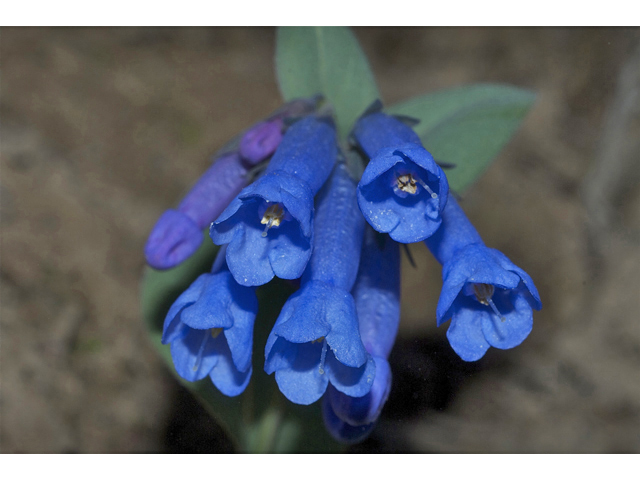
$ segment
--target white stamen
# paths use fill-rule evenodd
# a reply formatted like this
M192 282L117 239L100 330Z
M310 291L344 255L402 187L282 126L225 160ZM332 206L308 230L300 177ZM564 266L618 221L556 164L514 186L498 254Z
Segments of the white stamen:
M507 319L500 313L495 304L491 298L488 298L487 300L490 306L494 312L500 319L503 322Z
M485 305L490 306L494 313L499 317L503 323L506 319L499 311L492 299L495 289L493 285L485 284L473 284L473 288L476 298L481 304Z
M209 332L204 332L203 338L201 342L195 364L194 363L193 370L194 372L198 370L200 366L205 346L208 339L208 335L206 334Z
M323 343L321 357L319 369L319 373L322 375L325 373L324 368L324 364L326 356L327 347L327 343L326 338L323 338Z
M266 224L264 231L261 235L263 238L267 236L267 233L270 228L279 226L283 218L284 214L284 210L280 204L276 203L268 208L265 213L261 220L261 224Z
M263 238L267 236L268 232L268 231L273 225L275 220L274 218L270 218L263 231L261 235Z
M438 196L423 180L418 177L416 179L421 186L426 190L428 191L432 198L436 199Z

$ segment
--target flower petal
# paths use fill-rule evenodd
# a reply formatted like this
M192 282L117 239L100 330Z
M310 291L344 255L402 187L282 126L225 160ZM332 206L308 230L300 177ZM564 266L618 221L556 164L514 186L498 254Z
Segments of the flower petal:
M345 394L339 391L331 384L328 388L327 395L335 414L342 420L354 426L365 425L369 424L377 420L388 397L391 387L391 372L389 364L384 358L378 357L373 357L375 364L375 377L370 392L363 396L359 397L353 397Z
M192 328L201 330L213 328L230 328L234 325L234 320L228 309L233 300L229 288L229 281L235 283L230 273L226 270L215 274L209 274L205 286L200 295L197 301L184 309L181 314L181 319L184 324Z
M242 393L246 388L250 380L252 372L251 364L245 371L239 371L236 367L232 359L232 355L227 342L220 342L218 350L218 361L211 371L209 375L214 384L224 395L233 397ZM234 329L233 328L225 332L226 333Z
M240 291L234 294L235 301L229 306L231 314L234 319L234 326L224 332L231 352L233 361L236 367L239 371L244 372L251 368L251 361L253 346L253 330L258 308L258 302L254 289L242 287L238 285L236 289Z
M489 348L490 344L485 338L482 327L484 319L490 315L489 311L481 310L477 307L481 304L467 297L460 297L456 302L454 314L450 325L447 331L447 337L454 351L465 361L475 361L480 359L486 352Z
M297 404L308 405L318 400L323 394L326 389L329 380L326 374L320 373L319 364L322 348L322 343L293 344L289 342L286 346L289 368L283 368L276 370L275 375L279 389L289 400Z
M390 234L393 239L402 243L410 243L423 240L433 234L441 224L441 212L444 208L448 197L448 185L445 175L429 153L419 145L409 143L381 149L377 156L371 159L363 174L358 187L358 204L366 220L377 231ZM409 175L417 180L415 193L411 194L398 190L398 175ZM438 197L432 198L431 194L423 187L424 182Z
M491 346L502 349L509 349L521 344L532 330L533 324L533 315L532 308L527 300L521 293L526 290L523 284L519 289L510 291L498 291L493 295L493 299L499 312L504 316L504 322L495 314L491 314L483 316L482 327L484 336Z
M202 274L176 299L170 308L165 318L163 329L162 343L167 344L172 342L176 339L185 335L187 331L180 318L181 311L198 300L207 283L210 276L209 274Z
M376 365L372 357L368 354L365 364L359 367L350 367L345 365L336 359L333 352L328 352L324 369L332 385L339 391L351 397L360 397L365 395L370 392L376 373Z
M283 279L296 279L301 277L310 258L312 252L310 239L302 235L299 226L296 222L288 221L290 222L284 222L278 227L269 232L270 242L268 257L271 268L276 276Z
M208 375L211 370L218 363L218 357L216 353L216 343L210 334L210 330L200 330L190 329L184 337L177 339L171 343L171 352L174 365L178 374L184 379L192 382L200 380Z
M508 289L516 288L520 282L520 277L515 273L501 267L494 257L492 250L483 245L471 244L459 250L452 260L445 264L443 270L443 285L437 308L438 326L451 315L450 310L452 305L466 284L489 284L499 288Z
M494 249L490 249L496 259L504 269L509 270L519 275L532 297L532 307L539 311L542 307L540 297L531 277L522 269L509 260L509 258L501 252Z
M255 228L246 227L237 229L236 234L233 239L228 245L226 253L227 264L234 278L240 285L247 286L254 286L266 284L275 276L268 257L271 239L262 237L261 232Z

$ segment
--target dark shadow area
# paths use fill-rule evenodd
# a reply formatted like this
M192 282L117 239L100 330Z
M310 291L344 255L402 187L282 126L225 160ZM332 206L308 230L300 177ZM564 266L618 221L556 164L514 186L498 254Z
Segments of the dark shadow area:
M485 362L465 362L458 357L445 339L419 338L420 339L401 340L396 343L389 359L393 375L392 389L377 426L370 437L361 444L350 447L349 453L417 453L402 435L396 434L402 427L434 410L444 411L450 406L461 386L484 368Z
M202 406L187 389L178 385L175 391L172 410L168 418L168 425L165 431L164 438L165 453L175 453L179 454L194 453L202 454L225 453L234 453L233 444L224 431L211 417Z

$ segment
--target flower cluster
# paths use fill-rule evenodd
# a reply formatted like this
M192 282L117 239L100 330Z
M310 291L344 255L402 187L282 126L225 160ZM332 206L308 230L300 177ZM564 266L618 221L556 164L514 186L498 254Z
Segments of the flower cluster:
M443 286L436 312L438 325L451 319L447 335L453 349L465 361L479 360L491 346L504 350L520 344L532 330L532 310L541 308L539 295L530 277L499 251L486 247L450 192L446 175L408 124L380 111L368 112L355 123L349 140L367 165L360 179L354 179L342 156L331 117L317 112L315 99L289 103L269 118L255 125L224 151L175 210L167 210L151 232L145 251L149 264L157 268L172 268L192 254L202 241L202 230L208 226L211 240L221 248L210 273L201 275L175 302L166 316L162 341L169 344L178 375L191 382L208 377L222 393L231 397L244 392L252 373L253 328L258 307L255 289L276 277L299 281L299 288L284 305L265 344L264 371L274 375L279 389L293 403L308 405L322 398L325 426L336 439L347 443L360 441L371 432L389 395L392 377L388 360L398 329L400 314L400 243L424 242L443 266ZM266 163L259 176L252 180L253 167Z

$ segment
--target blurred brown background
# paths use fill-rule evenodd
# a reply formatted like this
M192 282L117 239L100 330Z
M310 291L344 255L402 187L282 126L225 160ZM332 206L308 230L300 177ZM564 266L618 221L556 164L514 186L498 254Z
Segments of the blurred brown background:
M209 163L209 155L244 128L277 108L280 102L272 62L276 30L268 28L162 28L76 29L4 28L0 32L0 202L1 212L0 449L4 452L108 452L229 451L230 444L172 377L148 344L139 314L139 285L145 237L164 209L174 206ZM466 365L451 354L442 328L435 329L435 307L440 286L440 268L422 244L411 246L418 268L404 268L402 328L392 358L395 386L378 428L367 442L351 451L467 452L640 452L640 223L640 30L632 29L359 28L354 31L370 59L386 104L443 88L477 82L509 83L535 90L540 96L522 129L461 203L489 245L501 250L533 276L545 306L535 317L534 331L520 347L510 351L491 350L481 362Z

